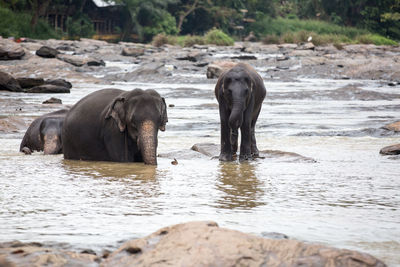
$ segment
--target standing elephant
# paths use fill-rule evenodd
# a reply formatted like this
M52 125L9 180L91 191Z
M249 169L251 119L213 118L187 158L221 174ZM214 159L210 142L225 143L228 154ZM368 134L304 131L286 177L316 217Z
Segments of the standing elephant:
M260 155L256 145L255 132L255 125L264 99L266 94L266 90L262 78L250 65L244 63L240 63L220 75L215 88L215 95L219 103L219 108L221 127L221 152L219 158L222 161L231 161L236 155L238 147L238 129L241 129L240 160L246 160Z
M63 109L43 115L33 121L27 130L20 145L20 151L28 154L32 151L44 151L44 154L58 154L62 153L62 142L61 135L63 124L64 119L68 111L67 109ZM25 149L28 148L29 150Z
M62 135L64 146L64 159L90 160L125 162L142 162L153 165L157 164L156 152L158 143L158 129L164 131L168 120L165 100L154 90L145 90L137 89L130 91L125 91L117 89L103 89L90 94L82 99L73 106L65 119Z

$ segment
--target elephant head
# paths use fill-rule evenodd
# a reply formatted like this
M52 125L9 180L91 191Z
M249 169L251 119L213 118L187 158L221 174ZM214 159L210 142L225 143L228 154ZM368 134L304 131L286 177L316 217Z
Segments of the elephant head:
M62 153L62 145L61 134L64 117L50 117L44 118L40 125L40 138L42 145L43 143L43 148L44 154L57 154Z
M229 71L223 74L222 87L223 95L228 106L231 111L229 118L229 126L233 133L237 133L239 127L241 127L243 120L243 115L250 102L252 94L253 87L253 83L250 75L245 68L234 68Z
M155 90L148 90L144 91L140 89L136 89L122 94L113 100L106 114L106 119L112 117L118 126L120 132L126 132L133 142L136 142L137 146L140 151L143 160L145 164L157 165L157 161L156 154L158 142L158 130L164 131L168 120L165 99L160 96Z

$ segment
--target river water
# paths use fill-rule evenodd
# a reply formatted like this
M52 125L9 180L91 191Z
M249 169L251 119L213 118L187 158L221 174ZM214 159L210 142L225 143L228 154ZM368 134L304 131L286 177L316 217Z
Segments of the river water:
M300 79L292 82L266 81L267 95L257 124L256 133L259 150L270 149L294 152L315 159L315 163L274 157L242 163L221 163L217 160L189 151L194 143L219 143L219 122L218 107L213 92L214 83L186 84L142 83L116 83L111 86L77 83L68 95L47 95L0 93L0 99L21 98L27 105L38 104L52 96L61 98L64 104L73 104L88 93L106 87L120 88L125 90L154 88L173 106L168 109L169 122L166 131L159 133L159 152L158 166L147 166L137 163L129 164L64 160L62 155L45 155L38 153L28 156L17 151L24 132L0 134L0 241L20 240L44 242L74 249L90 248L99 251L104 248L114 249L124 240L144 236L164 226L194 220L214 220L221 226L262 236L269 232L279 232L296 239L367 252L383 260L390 266L400 265L400 181L399 156L381 156L378 151L384 146L400 143L400 137L379 127L399 119L400 99L386 96L400 92L399 87L390 87L375 81ZM351 93L335 90L354 83L369 95L361 98L359 92ZM27 112L24 116L42 115L44 110ZM175 157L178 162L177 166L170 163ZM11 111L4 111L0 115L10 115Z

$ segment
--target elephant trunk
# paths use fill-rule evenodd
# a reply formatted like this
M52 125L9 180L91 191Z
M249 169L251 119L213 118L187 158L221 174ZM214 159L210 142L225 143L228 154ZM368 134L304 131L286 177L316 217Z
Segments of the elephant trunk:
M43 136L43 150L45 155L52 154L56 154L60 153L62 149L61 145L61 141L59 136L55 134L47 134Z
M157 132L158 134L157 128L153 122L151 121L144 121L141 126L139 132L139 139L138 139L140 151L141 151L142 157L145 164L153 165L157 165L157 155L156 157L157 150Z
M242 124L243 120L244 104L242 100L236 101L234 99L231 112L229 119L229 126L232 130L237 132L237 130Z

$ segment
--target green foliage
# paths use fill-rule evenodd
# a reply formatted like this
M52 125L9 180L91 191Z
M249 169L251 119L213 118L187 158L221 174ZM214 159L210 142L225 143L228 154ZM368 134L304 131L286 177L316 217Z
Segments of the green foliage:
M182 46L186 47L190 47L197 44L200 45L204 45L206 42L204 37L198 36L188 36L190 35L186 36L185 37L183 40Z
M30 24L32 16L26 13L14 12L6 8L0 7L0 35L4 37L16 37L14 38L25 37L39 39L60 38L61 36L54 31L45 21L39 20L37 25L35 29L31 28Z
M357 37L357 42L359 43L366 44L385 45L398 45L398 43L392 40L376 34L364 34L366 35L361 35Z
M144 26L143 28L143 32L145 39L149 39L149 40L154 36L160 33L163 33L169 35L174 35L178 33L178 30L176 26L176 21L174 17L164 10L162 13L165 13L164 16L158 17L158 18L154 20L151 26Z
M234 40L229 36L222 31L218 29L214 28L206 33L205 37L205 42L209 44L214 44L220 46L227 46L232 45L234 44Z
M70 38L89 37L93 36L95 33L95 29L94 31L93 25L89 17L85 14L78 14L73 17L69 17L67 20L67 31L68 35Z

